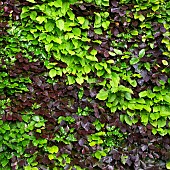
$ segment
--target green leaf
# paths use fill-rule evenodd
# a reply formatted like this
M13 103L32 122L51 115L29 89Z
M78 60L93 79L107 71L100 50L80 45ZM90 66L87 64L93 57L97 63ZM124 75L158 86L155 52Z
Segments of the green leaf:
M95 154L95 156L97 159L101 159L101 155L99 151L98 150Z
M100 152L101 156L106 156L107 155L103 150L101 151Z
M25 0L32 3L37 3L33 0Z
M40 23L38 24L42 24L46 19L47 18L43 16L39 16L35 19Z
M30 169L32 170L38 170L38 168L37 167L33 167L33 168Z
M166 163L166 168L169 170L170 168L170 161Z
M101 15L99 13L95 13L96 15L95 14L95 19L94 28L100 28L101 24Z
M52 160L54 159L54 155L53 154L49 154L48 157L51 161Z
M36 20L37 12L36 11L32 11L30 14L30 18L33 20Z
M114 49L114 52L118 55L122 55L123 54L121 50L117 49Z
M2 161L1 159L1 163L2 167L4 167L8 164L9 160L5 158L4 157Z
M70 10L68 11L67 12L67 13L69 17L70 20L74 21L75 17L75 14Z
M116 94L109 94L108 98L108 102L110 102L110 103L114 101L116 98Z
M53 2L53 4L56 8L61 7L62 7L62 0L57 0Z
M95 56L97 54L97 50L95 49L93 49L90 53L90 54Z
M151 112L151 107L148 105L144 105L144 107L143 107L146 111Z
M37 122L41 121L40 120L40 117L38 116L33 116L32 119Z
M65 16L67 11L69 10L69 7L70 3L68 2L64 2L61 9L61 14L62 12L63 16Z
M145 49L142 49L139 53L139 58L142 58L145 54Z
M150 71L150 64L151 63L147 62L145 63L144 64L145 68L149 71Z
M96 62L95 67L97 70L102 70L103 69L103 65L102 67L98 62L97 64Z
M138 35L138 31L137 30L133 30L132 32L131 30L131 35L135 35L133 36Z
M84 78L81 76L76 78L76 82L81 85L84 81Z
M127 100L131 100L132 98L131 99L131 94L127 92L125 93L125 97Z
M139 19L142 23L145 19L145 18L141 13L139 16Z
M167 66L168 64L169 63L165 60L162 60L163 65Z
M166 124L166 120L164 119L158 119L158 128L164 127Z
M62 44L62 42L61 38L57 37L53 37L53 41L59 44Z
M102 28L103 26L104 30L107 30L110 24L110 21L106 21L102 23Z
M128 115L125 115L124 119L127 124L131 126L132 125L132 121L129 117Z
M81 29L79 28L73 28L72 31L74 35L79 36L81 35Z
M73 76L67 76L69 85L71 85L75 83L75 80Z
M62 19L60 19L56 21L56 26L62 31L64 28L64 20Z
M160 116L166 116L164 117L170 116L170 109L168 107L162 106L160 108Z
M87 74L90 73L91 69L92 68L88 65L87 64L84 68L84 72Z
M106 91L103 89L101 89L97 95L96 98L98 98L100 100L106 100L108 97L108 91Z
M50 32L54 29L55 23L51 21L47 21L47 23L45 23L45 30L49 32Z
M149 117L149 115L145 113L142 113L141 116L141 122L144 123L145 127L147 125Z
M10 130L10 128L9 124L5 123L6 124L3 124L2 128L6 130Z
M126 156L122 155L121 158L121 163L125 165L127 160L128 160L128 156Z
M133 65L139 62L139 58L133 57L135 58L131 58L130 63L132 65Z
M53 46L53 43L52 43L45 45L45 48L47 52L51 52L50 51Z
M87 55L86 58L91 61L98 61L98 60L95 56L89 55Z
M122 85L119 85L119 91L128 92L132 94L133 94L133 91L129 88Z
M55 69L51 69L49 72L49 76L52 78L53 78L57 75L57 71Z
M152 6L152 9L154 12L158 10L159 9L159 5L155 5L157 6Z
M94 29L94 31L95 33L100 35L103 34L102 29L100 28L96 28L98 29Z
M165 95L164 97L163 95L163 99L167 102L170 103L170 96L169 95Z
M91 146L95 146L97 144L95 143L97 142L93 141L88 144Z
M24 170L32 170L31 166L26 166L25 165Z
M85 22L85 18L83 17L77 17L78 21L81 25Z
M157 132L158 131L154 128L152 128L152 132L155 136Z
M157 120L160 116L160 114L158 113L152 113L151 112L150 117L152 120Z
M110 59L110 60L105 61L110 64L114 64L114 60Z
M59 150L60 149L56 146L51 146L53 147L47 147L48 152L54 154L52 153L57 153Z

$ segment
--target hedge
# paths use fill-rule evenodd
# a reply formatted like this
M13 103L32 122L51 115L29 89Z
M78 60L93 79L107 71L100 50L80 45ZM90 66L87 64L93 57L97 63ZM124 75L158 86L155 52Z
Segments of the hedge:
M101 170L162 169L170 169L170 68L169 64L170 48L170 2L165 0L86 0L82 1L74 0L29 0L25 1L5 0L0 2L0 80L0 169L11 170L89 170Z

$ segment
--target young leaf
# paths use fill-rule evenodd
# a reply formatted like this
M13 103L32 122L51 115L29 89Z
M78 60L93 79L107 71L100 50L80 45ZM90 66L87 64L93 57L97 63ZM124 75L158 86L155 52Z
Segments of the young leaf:
M98 29L94 29L94 31L95 33L100 35L103 34L102 29L100 28L96 28Z
M95 143L97 142L93 141L88 144L91 146L95 146L97 144Z
M56 76L57 72L55 69L51 69L49 72L49 76L52 78Z
M152 6L152 9L154 12L158 10L159 9L159 5L155 5L157 6Z
M139 53L139 58L142 58L145 54L145 49L142 49Z
M69 85L76 83L75 82L75 80L73 76L67 76Z
M8 164L9 160L5 158L2 160L1 159L1 163L2 167L4 167Z
M114 49L114 52L118 55L122 55L123 54L121 50L117 49Z
M145 19L145 18L141 13L139 16L139 19L142 23Z
M128 115L125 115L124 119L127 124L131 126L132 125L132 121L129 117Z
M79 36L81 35L81 29L79 28L73 28L72 31L74 35Z
M56 153L59 151L59 148L56 146L51 146L53 147L48 147L46 148L48 149L49 153L53 153L51 154Z
M131 94L128 92L125 93L125 97L127 100L131 100L132 98L131 99Z
M158 128L164 127L166 124L166 120L164 119L158 119Z
M64 21L61 19L60 19L56 21L56 26L62 31L64 28Z
M47 21L47 23L45 23L45 29L47 32L51 32L54 28L55 25L54 22L50 21Z
M110 103L114 101L116 98L116 94L110 94L108 97L108 102L110 102Z
M57 8L58 7L62 7L62 0L57 0L53 2L54 6Z
M43 16L39 16L35 19L40 23L38 24L42 24L46 19L47 18Z
M139 62L139 58L133 57L135 58L131 58L130 63L132 65L133 65Z
M48 157L51 161L52 160L54 159L54 155L53 154L49 154Z
M37 12L36 11L32 11L30 15L30 17L32 20L36 20Z
M28 0L26 1L33 3L37 3L33 0Z
M51 52L50 51L53 46L53 43L52 43L45 45L45 48L47 52Z
M151 63L147 62L145 63L144 64L145 68L149 71L150 71L150 64Z
M167 66L168 64L169 63L165 60L162 60L163 65Z
M133 36L138 35L138 31L137 30L133 30L132 32L131 30L131 35L135 35Z
M77 17L78 21L81 25L85 22L85 18L83 17Z
M103 26L104 30L107 30L110 24L110 21L107 21L102 23L102 28Z
M81 76L76 78L76 82L81 85L84 81L84 78Z
M170 168L170 161L166 163L166 168L169 170Z
M99 151L98 150L95 154L95 156L97 159L101 159L101 155Z
M97 95L96 98L98 98L100 100L106 100L108 96L108 91L106 91L103 89L101 89Z

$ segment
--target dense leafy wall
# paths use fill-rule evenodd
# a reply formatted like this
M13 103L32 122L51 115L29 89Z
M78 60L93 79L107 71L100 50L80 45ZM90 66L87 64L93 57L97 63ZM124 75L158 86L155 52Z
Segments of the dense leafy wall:
M134 169L170 169L170 141L169 137L170 133L170 92L169 59L170 43L169 39L170 9L170 2L157 0L139 1L120 0L120 2L113 0L91 0L79 1L75 0L53 1L48 0L38 1L31 0L27 1L1 1L0 33L1 58L0 65L0 163L0 169L23 169L27 170L46 169Z

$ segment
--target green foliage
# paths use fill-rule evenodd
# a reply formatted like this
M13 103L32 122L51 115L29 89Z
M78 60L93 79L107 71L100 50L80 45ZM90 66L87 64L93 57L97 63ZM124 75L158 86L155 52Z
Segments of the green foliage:
M166 163L166 168L169 169L170 169L170 161Z

